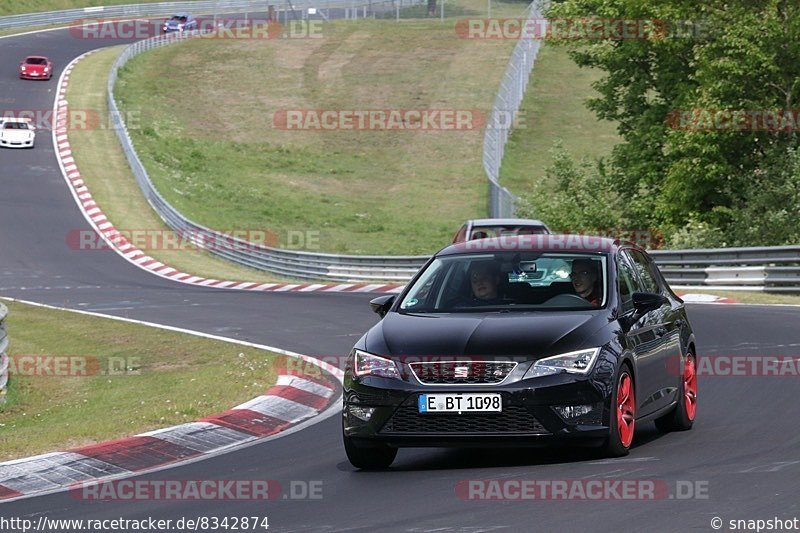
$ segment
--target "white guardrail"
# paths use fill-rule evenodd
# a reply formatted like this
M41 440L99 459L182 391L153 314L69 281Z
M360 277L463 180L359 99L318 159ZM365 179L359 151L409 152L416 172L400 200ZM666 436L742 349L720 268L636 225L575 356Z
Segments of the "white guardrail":
M776 247L755 247L683 250L658 250L649 252L670 284L678 288L706 287L722 290L750 290L755 291L800 293L800 246L778 246Z
M300 279L340 281L407 281L428 260L428 256L354 256L292 251L266 247L229 237L186 219L157 192L133 147L113 95L119 69L131 58L146 51L193 37L188 34L168 34L136 43L125 49L114 64L108 80L108 106L118 137L138 183L149 203L171 228L200 244L213 241L212 253L242 265ZM657 251L651 252L668 281L677 288L710 287L726 290L756 290L774 292L800 292L800 246ZM353 0L305 0L301 2L286 2L262 0L203 0L190 2L170 2L90 8L0 17L0 29L71 23L85 19L117 18L165 15L183 11L199 14L224 14L238 12L263 12L272 4L276 10L306 11L310 6L319 10L343 8L345 18L353 18L356 13L367 16L369 12L396 10L398 4L391 1L360 4ZM535 39L521 39L516 45L497 94L490 117L490 125L513 115L519 108L540 43ZM490 209L494 216L513 214L514 196L498 182L499 169L509 131L508 127L486 127L483 159L490 186ZM0 388L5 387L7 366L5 329L0 327ZM537 0L529 6L526 17L539 18L546 0ZM405 0L404 7L421 4L426 0ZM7 311L0 304L0 320Z
M4 403L6 398L6 393L8 378L9 360L7 352L9 342L6 329L7 307L0 303L0 404Z

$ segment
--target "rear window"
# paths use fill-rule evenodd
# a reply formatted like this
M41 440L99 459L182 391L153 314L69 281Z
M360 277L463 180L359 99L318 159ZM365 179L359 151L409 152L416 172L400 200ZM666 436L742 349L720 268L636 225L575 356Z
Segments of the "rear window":
M521 235L547 234L549 232L542 226L504 226L496 225L494 226L477 226L473 227L470 239L472 240L477 239Z

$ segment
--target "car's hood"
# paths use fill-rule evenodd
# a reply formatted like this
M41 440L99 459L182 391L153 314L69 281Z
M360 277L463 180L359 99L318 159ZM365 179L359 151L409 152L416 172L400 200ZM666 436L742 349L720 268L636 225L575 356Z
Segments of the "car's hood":
M491 313L448 315L411 315L392 312L369 331L365 340L367 351L381 355L404 357L491 356L523 356L527 359L535 359L582 348L582 343L591 335L610 323L604 311L597 312L509 313Z
M29 130L0 130L0 137L5 140L13 142L19 142L27 140L33 136L33 132Z
M26 64L24 65L26 73L27 72L43 72L47 65L36 65Z

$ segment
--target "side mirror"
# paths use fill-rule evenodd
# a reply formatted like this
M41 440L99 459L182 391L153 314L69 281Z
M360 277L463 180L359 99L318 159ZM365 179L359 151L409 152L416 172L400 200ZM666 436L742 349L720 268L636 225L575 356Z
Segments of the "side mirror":
M394 302L397 295L384 295L376 298L370 301L370 304L372 311L379 315L382 319L385 316Z
M658 309L664 305L669 303L669 300L661 294L635 292L632 296L634 308L637 312L641 316L653 310Z
M640 318L649 312L658 309L665 304L669 303L668 299L662 295L653 293L635 292L632 295L633 313L628 313L619 318L619 322L626 331L630 329Z

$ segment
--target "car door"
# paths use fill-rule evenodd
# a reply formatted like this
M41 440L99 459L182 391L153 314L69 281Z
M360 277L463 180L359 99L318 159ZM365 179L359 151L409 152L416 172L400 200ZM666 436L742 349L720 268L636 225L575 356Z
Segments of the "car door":
M658 321L654 321L652 312L643 316L630 326L624 337L626 346L633 354L636 361L635 378L637 409L637 417L645 416L654 412L660 404L657 400L661 383L659 373L662 345L661 339L658 335ZM634 312L632 297L634 292L642 292L643 288L637 275L632 259L625 251L620 251L617 256L618 287L620 300L620 316L631 316Z
M674 298L672 293L665 286L654 262L646 253L638 250L630 250L631 255L637 270L648 292L660 294L668 299L670 303L662 307L658 312L663 334L664 350L663 365L660 369L660 390L667 399L666 406L674 398L680 384L683 352L683 325L685 318L685 314L682 302Z
M677 323L677 315L669 304L665 304L658 309L651 311L640 319L639 335L645 337L648 344L648 354L645 362L646 378L648 385L648 396L642 396L642 414L653 412L667 406L673 401L677 383L674 373L670 378L669 368L679 368L680 348L680 329ZM626 248L623 252L633 267L637 291L655 294L662 294L662 290L653 273L646 257L640 250Z

